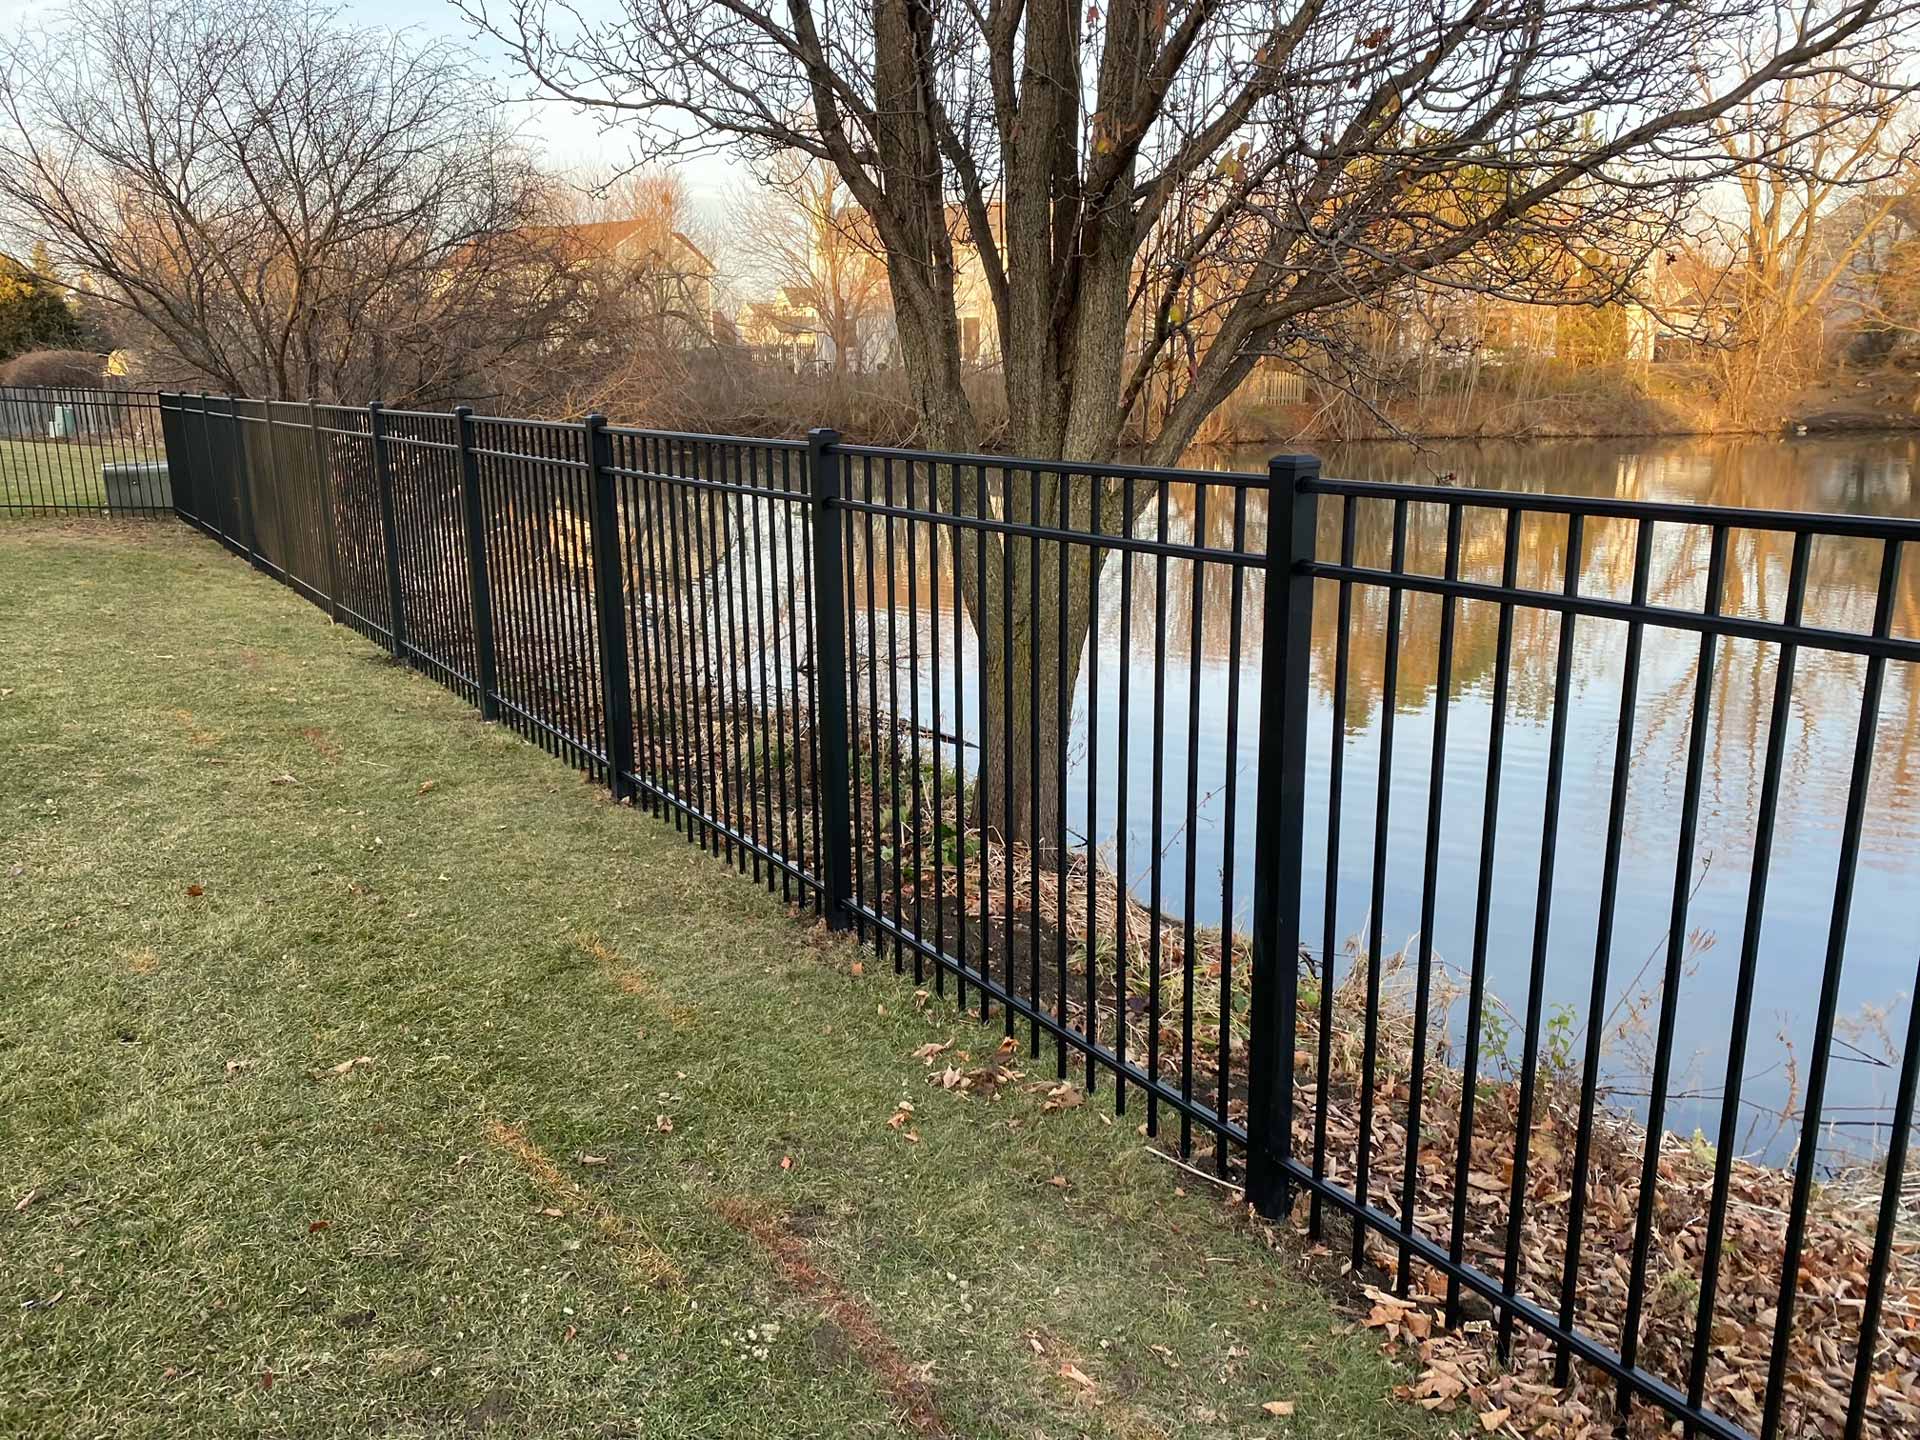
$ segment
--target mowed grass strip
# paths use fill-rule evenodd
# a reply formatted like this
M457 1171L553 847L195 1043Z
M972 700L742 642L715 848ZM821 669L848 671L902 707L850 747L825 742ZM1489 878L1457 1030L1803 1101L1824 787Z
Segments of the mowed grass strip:
M821 933L650 817L630 810L207 542L169 523L59 522L0 530L0 1403L0 1434L42 1435L1009 1436L1397 1436L1430 1433L1428 1417L1389 1398L1400 1376L1201 1185L1144 1153L1131 1120L1102 1122L1108 1099L1061 1111L1023 1084L990 1099L932 1088L916 1049L936 1041L983 1059L998 1038Z
M35 507L104 506L106 501L102 470L103 464L157 458L130 444L118 447L81 442L19 439L0 437L0 518L9 508L30 510Z

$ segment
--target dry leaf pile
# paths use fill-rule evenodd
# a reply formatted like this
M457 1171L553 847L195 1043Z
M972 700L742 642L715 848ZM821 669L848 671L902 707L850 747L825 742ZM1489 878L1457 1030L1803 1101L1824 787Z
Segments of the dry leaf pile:
M1516 1325L1511 1369L1498 1364L1488 1304L1468 1294L1464 1312L1481 1316L1443 1334L1446 1278L1417 1264L1405 1298L1371 1290L1365 1323L1415 1347L1425 1369L1410 1398L1433 1409L1469 1405L1513 1434L1565 1436L1612 1433L1614 1385L1596 1371L1580 1372L1564 1392L1552 1385L1552 1346ZM1781 1434L1842 1436L1872 1255L1880 1179L1817 1189L1801 1259ZM1709 1409L1756 1432L1761 1423L1792 1190L1790 1171L1736 1159L1729 1169L1729 1198L1708 1355L1705 1396ZM1717 1160L1709 1145L1664 1134L1660 1146L1637 1361L1684 1393L1693 1350ZM1576 1286L1575 1324L1618 1351L1622 1346L1647 1130L1630 1117L1601 1105L1594 1124ZM1515 1289L1550 1311L1558 1308L1568 1243L1580 1103L1575 1076L1543 1076L1531 1121ZM1503 1278L1519 1125L1517 1084L1482 1082L1477 1091L1461 1247L1466 1263ZM1894 1247L1867 1410L1867 1435L1920 1434L1920 1237L1907 1225ZM1415 1176L1414 1215L1418 1231L1441 1239L1452 1234L1462 1076L1430 1055ZM1336 992L1327 1098L1327 1174L1351 1191L1359 1159L1363 986L1357 977ZM1397 1218L1406 1153L1407 1070L1387 1064L1375 1078L1370 1200ZM1302 1089L1294 1123L1297 1154L1313 1155L1317 1088ZM1369 1236L1366 1258L1390 1277L1399 1258L1387 1239ZM1665 1433L1657 1408L1643 1401L1633 1406L1632 1434ZM1303 1007L1301 1049L1318 1049L1317 1025ZM1389 987L1401 999L1384 1023L1397 1030L1408 996ZM1303 1226L1309 1210L1303 1201L1294 1219Z

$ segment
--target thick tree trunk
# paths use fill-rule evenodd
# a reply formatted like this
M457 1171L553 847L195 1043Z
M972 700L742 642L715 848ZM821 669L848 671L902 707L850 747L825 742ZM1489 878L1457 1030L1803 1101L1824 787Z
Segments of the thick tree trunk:
M1063 809L1073 698L1090 629L1086 598L1093 551L1090 547L1042 542L1037 562L1030 541L1016 537L988 567L989 584L981 588L976 551L973 577L960 585L981 642L981 764L974 810L984 828L1051 861L1067 839Z
M1107 553L1094 545L1018 535L1003 537L960 530L957 587L976 634L980 656L981 757L978 788L971 811L986 830L1051 860L1069 839L1062 804L1072 739L1070 732L1074 694L1090 635L1089 576ZM1064 478L1011 471L988 479L987 514L1018 524L1085 533L1090 523L1093 480L1085 476ZM980 501L969 474L953 498L958 514L975 514ZM1119 499L1103 507L1103 523L1113 529L1119 520Z
M1087 189L1079 147L1081 10L1074 0L1046 0L1026 7L1022 70L1000 116L1007 174L998 235L971 236L976 252L1004 254L1006 286L996 303L1011 449L1016 456L1101 462L1115 455L1124 426L1120 395L1139 230L1135 204L1136 156L1113 151L1114 117L1131 112L1149 78L1150 9L1145 0L1126 0L1109 16L1113 35L1103 48L1095 161L1103 177L1098 190ZM1073 693L1089 638L1088 576L1106 553L1094 544L957 529L959 593L978 637L982 668L982 759L975 808L985 828L1044 857L1055 857L1068 838L1062 807ZM902 358L930 443L953 451L978 448L977 420L961 386L952 221L930 118L931 12L922 0L883 0L874 8L882 170L888 206L887 262ZM943 467L941 500L956 512L1088 534L1098 484L1104 528L1123 534L1157 492L1152 484L1135 484L1130 515L1119 484L1078 475L1003 472L982 508L976 471ZM1208 409L1189 398L1157 440L1154 458L1164 464L1182 450ZM1210 357L1207 384L1230 387L1240 373L1223 357Z

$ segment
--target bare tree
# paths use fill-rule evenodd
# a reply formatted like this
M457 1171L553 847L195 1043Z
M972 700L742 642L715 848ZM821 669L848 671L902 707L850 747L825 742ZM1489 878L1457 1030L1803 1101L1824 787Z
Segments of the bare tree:
M1912 374L1920 357L1920 184L1909 178L1902 194L1881 224L1861 265L1860 283L1846 298L1859 309L1853 323L1852 351L1855 358L1870 364L1890 365ZM1905 385L1908 407L1920 412L1920 388L1910 378Z
M568 312L566 273L526 237L549 186L503 124L469 56L450 46L345 24L333 10L259 0L74 0L46 32L0 45L0 219L44 242L73 288L99 305L172 376L247 394L422 401L489 391L493 368L542 344Z
M736 195L732 205L732 247L742 269L762 285L780 291L810 327L810 333L825 342L833 372L843 374L870 368L880 357L866 353L878 317L887 309L886 271L871 228L833 166L795 151L777 158L759 184Z
M1148 386L1204 320L1206 337L1150 419L1146 457L1171 462L1261 356L1316 336L1323 321L1415 274L1509 298L1531 299L1567 257L1603 252L1625 273L1669 231L1699 184L1735 169L1713 126L1742 105L1909 35L1913 0L1823 0L1782 20L1772 0L1645 4L1606 0L1299 0L984 0L624 0L618 18L585 20L566 0L455 0L467 15L510 47L539 90L632 121L649 155L727 146L763 156L794 149L834 166L882 243L901 352L928 436L951 449L978 443L954 301L963 254L986 276L1001 342L1011 448L1026 455L1096 460L1115 454ZM963 597L985 642L987 795L1012 787L1015 838L1053 843L1061 752L1053 667L1075 676L1087 631L1085 568L1100 558L1086 546L1051 547L1035 567L1022 547L970 532L963 539ZM995 495L993 504L1012 519L1087 525L1093 489L1081 478ZM1045 746L1034 772L1006 725L1032 705ZM951 499L971 509L977 472L961 467L946 477ZM1045 597L1070 597L1064 653ZM1121 524L1122 499L1114 486L1100 513ZM1683 56L1712 78L1703 97ZM978 584L975 545L986 547L986 584Z
M703 230L683 184L674 175L641 170L603 176L560 192L540 221L522 234L563 269L572 295L564 340L517 364L508 393L517 407L575 414L598 409L625 419L651 417L687 383L691 369L711 357L716 273L709 256L714 242Z
M1771 411L1809 373L1822 354L1822 318L1839 290L1862 269L1882 228L1917 188L1913 170L1920 130L1903 120L1898 75L1910 58L1886 47L1855 49L1846 65L1790 77L1748 98L1713 121L1714 134L1734 165L1731 203L1710 210L1708 250L1725 260L1714 306L1724 318L1724 333L1710 351L1726 414L1739 425L1777 418ZM1765 63L1765 55L1750 47L1739 56L1737 68L1746 73Z

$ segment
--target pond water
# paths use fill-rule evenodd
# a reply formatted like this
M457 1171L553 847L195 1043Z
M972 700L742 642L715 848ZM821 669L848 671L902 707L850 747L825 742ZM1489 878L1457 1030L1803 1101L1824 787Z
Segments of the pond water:
M1122 615L1119 558L1101 576L1101 605L1074 698L1068 813L1077 843L1089 831L1110 865L1119 859L1119 732L1128 733L1125 876L1142 900L1152 892L1151 819L1157 781L1170 840L1159 855L1164 911L1245 929L1251 896L1260 631L1259 577L1245 578L1238 647L1233 643L1231 567L1168 562L1165 632L1156 632L1154 559L1136 556L1131 614ZM1323 454L1328 475L1640 499L1879 515L1920 516L1920 437L1770 438L1350 445ZM1795 1141L1771 1116L1795 1102L1804 1078L1834 895L1840 827L1858 724L1864 660L1803 650L1799 660L1765 914L1745 1092L1747 1152L1779 1158ZM1450 705L1432 945L1462 989L1472 946L1496 651L1497 607L1459 604L1450 690L1437 687L1438 598L1408 595L1402 620L1394 716L1383 940L1390 955L1420 929L1434 718ZM1775 674L1775 646L1722 641L1712 682L1678 1035L1671 1129L1714 1133L1718 1118ZM1890 1105L1920 941L1920 778L1915 768L1920 696L1905 665L1888 666L1842 988L1843 1035L1836 1048L1826 1110L1838 1149L1869 1149ZM1620 1103L1629 1105L1647 1069L1676 873L1676 838L1700 649L1697 635L1648 627L1634 723L1604 1062ZM1326 895L1329 780L1336 733L1344 766L1341 841L1333 867L1337 975L1365 948L1385 694L1386 592L1355 586L1347 706L1334 714L1335 588L1323 581L1316 596L1304 903L1312 949L1319 950ZM1627 627L1584 618L1575 626L1555 882L1543 993L1554 1043L1577 1057L1587 1013ZM1555 614L1516 610L1489 933L1489 986L1517 1034L1527 998L1560 621ZM937 638L943 658L939 726L972 739L979 733L972 639L945 577L933 610L924 540L912 607L898 560L892 623L920 640L920 675L902 677L902 710L917 691L923 720L933 718L931 650ZM1875 543L1831 540L1813 546L1806 622L1861 631L1870 626L1880 554ZM1724 609L1778 619L1786 590L1790 538L1742 530L1731 537ZM1663 524L1654 530L1653 603L1697 608L1705 588L1707 532ZM1588 521L1580 590L1624 600L1632 577L1632 524ZM1228 487L1170 489L1169 535L1230 546L1235 507ZM1565 521L1537 515L1522 525L1516 570L1522 587L1558 589L1564 562ZM1463 529L1462 576L1497 581L1504 548L1502 517L1475 512ZM1415 504L1409 511L1408 568L1439 574L1445 545L1444 509ZM1385 567L1391 530L1388 506L1364 501L1356 517L1358 563ZM1920 557L1907 557L1893 633L1920 635ZM1196 451L1188 465L1247 471L1264 469L1267 451ZM1322 502L1319 544L1324 559L1337 556L1340 506ZM1249 497L1246 526L1257 549L1266 519L1257 493ZM956 714L952 702L956 647L969 704ZM1224 796L1229 773L1240 792L1229 837ZM1159 645L1167 656L1164 699L1153 688ZM1228 747L1229 699L1238 701L1238 743ZM887 650L889 620L880 613L871 643ZM1097 709L1098 746L1086 745L1090 701ZM1086 809L1089 766L1097 766L1096 807ZM1191 787L1196 821L1183 825Z

